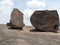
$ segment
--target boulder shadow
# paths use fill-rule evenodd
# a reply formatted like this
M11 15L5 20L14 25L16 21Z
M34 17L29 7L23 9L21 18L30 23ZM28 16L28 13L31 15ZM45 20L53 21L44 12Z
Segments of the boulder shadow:
M47 31L35 29L31 29L33 30L30 30L30 32L50 32L57 33L59 32Z
M45 31L36 29L32 29L32 30L29 31L31 32L47 32Z
M23 28L13 28L9 27L8 29L13 30L23 30Z

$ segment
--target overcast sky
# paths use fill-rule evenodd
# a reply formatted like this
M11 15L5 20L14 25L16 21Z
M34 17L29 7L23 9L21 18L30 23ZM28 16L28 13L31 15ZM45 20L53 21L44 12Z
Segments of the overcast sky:
M35 10L57 10L59 15L60 15L60 0L0 0L0 24L5 24L10 21L10 16L11 12L13 9L14 8L18 8L22 13L23 11L24 17L24 23L27 25L31 25L30 22L30 17Z

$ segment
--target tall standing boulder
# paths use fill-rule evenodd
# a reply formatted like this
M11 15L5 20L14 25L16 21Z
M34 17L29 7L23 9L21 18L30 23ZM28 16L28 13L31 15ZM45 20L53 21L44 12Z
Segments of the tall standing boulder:
M11 14L11 19L9 24L8 22L8 26L10 26L12 28L17 28L22 29L23 28L25 24L23 22L23 13L17 9L15 8L14 8Z
M56 10L47 10L43 11L35 11L32 15L30 19L31 23L37 30L46 31L50 32L50 31L54 32L58 32L57 31L59 27L59 18L58 14Z

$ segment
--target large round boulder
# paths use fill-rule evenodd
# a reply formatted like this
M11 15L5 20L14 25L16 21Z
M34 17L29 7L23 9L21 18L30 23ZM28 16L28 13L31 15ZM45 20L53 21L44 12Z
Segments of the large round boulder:
M54 32L58 32L57 31L59 27L59 18L58 14L56 10L45 10L43 11L35 11L32 15L30 19L32 25L38 30L45 31L49 31L50 33L50 31Z

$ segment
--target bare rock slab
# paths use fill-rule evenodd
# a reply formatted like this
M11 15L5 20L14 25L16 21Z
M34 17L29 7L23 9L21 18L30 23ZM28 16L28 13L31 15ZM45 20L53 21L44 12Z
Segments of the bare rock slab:
M42 11L35 11L32 15L30 19L31 23L36 29L44 31L48 31L57 32L57 31L59 27L59 18L58 14L56 10L46 10Z
M10 23L7 23L8 27L10 24L11 28L23 28L25 24L23 22L23 13L17 9L15 8L14 8L11 14L11 18Z
M17 29L8 29L9 27L3 24L0 24L0 45L60 45L60 30L59 33L47 32L30 32L30 30L35 29L34 27L30 26L24 26L23 30Z

